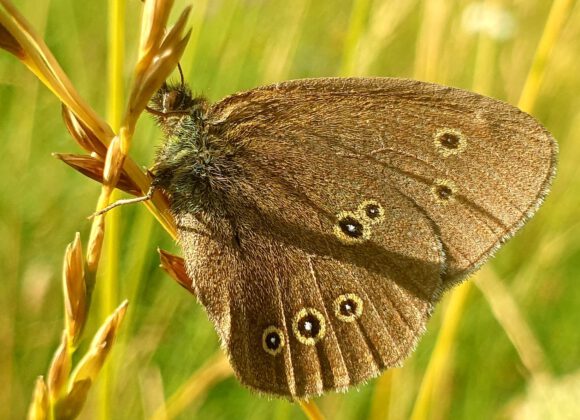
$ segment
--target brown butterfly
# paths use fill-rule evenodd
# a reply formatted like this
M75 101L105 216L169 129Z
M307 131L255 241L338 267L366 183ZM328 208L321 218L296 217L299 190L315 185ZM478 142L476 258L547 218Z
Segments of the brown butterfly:
M387 78L327 78L290 81L235 94L213 105L191 93L183 84L163 87L149 105L167 137L156 158L153 186L169 195L193 288L213 322L240 382L264 393L296 397L316 395L328 390L342 390L378 375L383 369L399 365L413 350L440 295L474 271L528 220L541 204L555 171L557 143L535 119L506 103L458 89L410 80Z

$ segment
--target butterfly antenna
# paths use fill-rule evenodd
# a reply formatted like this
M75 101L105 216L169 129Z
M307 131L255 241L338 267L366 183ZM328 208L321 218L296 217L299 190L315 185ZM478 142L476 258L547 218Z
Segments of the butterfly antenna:
M98 211L94 213L88 217L90 219L102 215L115 208L120 206L142 202L151 200L155 190L155 187L152 185L144 196L129 199L125 199L119 200Z
M191 113L188 111L168 111L164 112L153 109L146 105L145 109L147 112L153 115L160 117L165 117L173 115L188 115Z
M177 65L180 76L181 85L182 89L185 85L185 83L183 71L180 63L178 61Z
M149 108L147 105L144 110L151 114L160 117L167 117L173 115L188 115L191 113L188 111L164 111L166 112L160 111L155 110L157 109Z
M162 117L166 116L166 113L154 109L149 107L150 106L146 106L144 110L151 114L160 117Z

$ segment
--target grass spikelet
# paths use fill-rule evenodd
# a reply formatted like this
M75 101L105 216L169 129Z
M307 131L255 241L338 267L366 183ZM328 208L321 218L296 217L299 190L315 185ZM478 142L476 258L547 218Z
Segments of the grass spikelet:
M37 380L35 386L32 401L30 405L27 417L28 420L49 420L49 402L48 389L46 383L41 375Z
M104 163L101 159L92 155L85 155L66 153L53 153L54 157L62 161L72 168L84 175L102 184ZM134 196L140 196L142 193L140 189L123 169L118 180L116 187L125 192Z
M95 335L86 354L81 360L75 370L71 375L72 387L77 383L87 380L94 382L106 359L110 351L127 308L128 302L124 301L105 321Z
M0 35L3 40L0 46L20 59L62 102L68 110L63 113L69 127L73 118L80 120L72 130L73 137L85 148L95 147L89 152L94 152L101 156L116 135L112 129L86 102L79 94L42 39L32 27L8 0L0 0ZM155 64L152 69L146 71L144 64L140 66L140 74L148 76L133 86L132 101L126 112L125 123L134 128L134 121L143 110L133 107L142 103L145 93L154 91L156 86L152 82L168 76L170 69L168 63L177 63L185 45L187 36L179 37L188 13L184 12L179 25L170 31L171 37L157 41L160 46L157 53L168 55ZM149 189L150 179L131 158L125 159L126 154L116 155L109 157L110 165L108 170L113 171L122 164L129 176L144 194ZM156 194L150 202L145 203L166 230L175 238L175 229L172 218L168 216L168 202L161 194ZM102 237L104 230L104 221L96 217L89 242L89 257L96 257L102 244ZM121 129L123 146L127 149L132 132L125 127ZM108 200L113 184L106 186L100 201L102 209ZM112 172L103 174L110 182L117 180L118 176ZM96 138L102 145L97 146L92 144ZM89 268L96 269L94 258ZM168 3L161 1L164 7L169 7ZM161 59L155 55L151 60ZM76 117L68 117L71 112Z
M174 255L164 250L158 249L160 260L160 267L164 269L175 281L191 293L195 294L192 288L192 284L186 272L185 265L183 258Z
M74 113L66 106L62 104L62 118L70 134L83 149L100 157L100 158L104 158L107 149L105 145L95 134L93 130L86 125L83 121L78 119Z
M65 309L65 326L67 337L63 344L69 343L74 349L78 343L84 329L90 302L89 295L92 291L93 284L87 284L85 277L84 262L79 232L77 233L73 242L66 247L63 271L63 289Z
M124 301L105 321L96 334L87 352L79 362L77 366L70 376L68 388L65 394L60 397L53 402L53 407L54 417L58 419L69 419L76 418L80 413L83 407L92 384L96 380L97 376L102 369L106 359L110 352L127 307L127 301ZM58 356L55 360L61 359Z
M103 365L110 351L127 308L127 301L123 302L105 321L96 334L86 354L79 362L71 375L72 357L85 325L91 294L86 292L92 288L85 281L84 261L81 247L80 236L78 232L73 242L66 248L63 272L63 290L65 298L65 329L62 335L61 343L55 353L48 372L47 381L48 402L44 403L38 393L42 391L38 382L30 411L41 412L41 407L46 407L46 411L57 418L76 418L81 411L91 385L95 380Z
M49 369L47 377L49 394L51 403L53 404L61 398L66 391L66 386L70 373L72 364L71 357L71 352L69 346L68 334L66 330L62 336L61 343L55 353Z

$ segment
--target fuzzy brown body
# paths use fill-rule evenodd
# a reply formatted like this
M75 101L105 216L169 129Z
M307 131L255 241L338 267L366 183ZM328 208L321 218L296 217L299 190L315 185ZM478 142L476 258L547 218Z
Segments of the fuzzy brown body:
M160 111L184 111L159 118L168 138L157 155L154 183L169 194L188 271L197 295L214 323L236 373L244 384L265 393L303 397L355 385L377 375L382 369L400 364L412 351L442 291L458 283L483 262L532 215L542 201L555 170L556 141L531 117L508 104L461 90L409 80L378 78L374 79L313 79L286 82L233 95L212 106L180 87L162 89L151 106ZM163 106L170 93L175 97Z

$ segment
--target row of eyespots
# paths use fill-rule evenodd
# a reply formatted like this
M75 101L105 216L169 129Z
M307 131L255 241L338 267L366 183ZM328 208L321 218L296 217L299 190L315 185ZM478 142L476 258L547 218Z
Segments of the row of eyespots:
M434 135L434 143L437 150L443 157L447 157L459 154L465 150L467 146L467 140L465 136L460 130L448 128L437 129ZM457 188L452 181L444 179L436 179L431 188L432 193L437 202L444 205L448 204L454 200Z
M303 344L308 345L314 345L324 337L326 333L326 321L320 311L314 308L303 308L293 317L292 324L292 330L297 340ZM339 296L335 299L333 307L335 316L341 321L346 322L352 322L361 317L363 312L363 302L356 294L348 293ZM282 330L275 326L269 326L263 331L262 338L262 348L268 353L274 356L280 353L286 344L286 339Z
M385 211L381 204L375 200L364 200L355 212L345 211L339 213L336 217L337 222L334 227L334 233L343 243L350 244L359 243L369 239L371 234L372 225L383 221L385 217Z
M370 238L372 229L370 225L383 221L385 217L385 211L381 204L375 200L365 200L359 206L356 212L344 211L340 212L336 217L337 222L334 226L334 233L341 242L348 244L354 244L364 242ZM438 152L445 157L461 154L467 147L467 141L466 137L460 130L448 128L443 128L437 130L434 134L434 143ZM435 199L441 204L445 205L454 200L457 189L455 185L452 181L444 179L437 179L432 186L431 190Z

